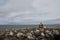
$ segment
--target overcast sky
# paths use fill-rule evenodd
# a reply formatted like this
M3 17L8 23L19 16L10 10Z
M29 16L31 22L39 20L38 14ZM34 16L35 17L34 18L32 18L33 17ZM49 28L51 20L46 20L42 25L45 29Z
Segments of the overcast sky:
M0 24L39 24L40 22L41 21L52 20L56 19L60 19L60 0L0 0Z

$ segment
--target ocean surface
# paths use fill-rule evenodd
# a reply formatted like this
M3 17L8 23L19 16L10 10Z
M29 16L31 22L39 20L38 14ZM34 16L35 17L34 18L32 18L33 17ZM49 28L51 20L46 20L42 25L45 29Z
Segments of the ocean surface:
M8 28L6 29L15 28L28 28L39 27L39 25L0 25L0 29L5 29ZM56 24L52 25L43 25L50 28L53 27L51 28L56 28L56 27L60 28L60 24Z
M38 25L0 25L0 29L4 29L8 28L6 29L15 28L26 28L30 27L28 28L38 27Z

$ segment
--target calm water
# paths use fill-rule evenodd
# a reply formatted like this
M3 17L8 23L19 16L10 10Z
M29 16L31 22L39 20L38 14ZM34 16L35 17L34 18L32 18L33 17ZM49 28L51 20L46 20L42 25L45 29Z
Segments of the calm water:
M12 28L24 28L31 27L29 28L34 27L38 27L40 25L0 25L0 29ZM60 29L60 25L44 25L47 27L55 27L53 28L59 27Z
M38 25L0 25L0 29L11 28L22 28L33 27L38 27Z

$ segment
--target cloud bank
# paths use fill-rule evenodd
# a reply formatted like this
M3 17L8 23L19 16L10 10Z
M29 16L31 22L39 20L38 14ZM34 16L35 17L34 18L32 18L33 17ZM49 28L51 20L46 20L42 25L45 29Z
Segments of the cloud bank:
M60 8L60 2L59 4L60 0L7 0L5 1L3 0L2 3L0 1L0 4L2 4L4 3L4 5L0 5L0 24L39 24L41 20L43 21L56 19L60 19L60 10L59 12Z

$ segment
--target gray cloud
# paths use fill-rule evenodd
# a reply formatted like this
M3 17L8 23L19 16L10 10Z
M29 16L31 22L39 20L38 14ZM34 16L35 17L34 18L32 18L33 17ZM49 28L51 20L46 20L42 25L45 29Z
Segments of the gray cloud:
M8 0L6 4L2 6L0 4L0 24L39 24L41 20L44 21L48 20L59 19L60 17L60 11L58 10L60 10L59 6L60 2L59 4L60 1L58 0Z

